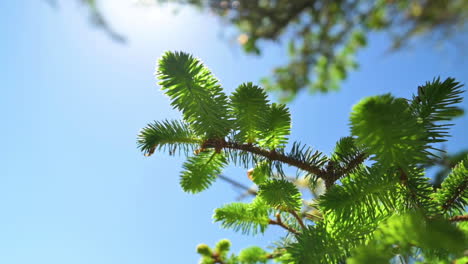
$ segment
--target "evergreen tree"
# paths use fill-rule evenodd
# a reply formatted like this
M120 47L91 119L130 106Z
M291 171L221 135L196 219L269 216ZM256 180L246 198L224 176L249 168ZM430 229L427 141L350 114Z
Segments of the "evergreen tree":
M247 234L263 233L273 225L285 229L289 235L280 239L273 250L267 251L259 247L246 248L238 254L229 253L230 242L222 239L213 249L203 243L197 247L201 264L228 263L250 264L267 262L308 264L319 263L386 263L390 261L406 263L467 263L468 235L468 155L463 156L437 188L430 184L423 168L441 159L437 144L446 140L449 135L450 120L464 113L457 105L462 101L462 85L451 78L442 81L438 78L419 87L411 99L398 98L388 94L365 98L353 107L350 119L350 136L338 140L332 154L326 155L303 144L288 141L291 124L290 114L286 105L271 103L263 89L251 83L241 84L231 96L225 95L218 81L199 60L184 52L166 52L159 61L157 72L159 83L174 107L182 112L183 121L167 120L153 122L143 129L138 137L139 148L147 157L157 151L182 152L189 156L184 164L180 179L181 186L185 192L197 193L209 188L227 165L234 164L249 169L249 175L258 187L257 196L249 203L238 202L227 204L215 210L213 220L222 226ZM285 175L284 166L296 167L302 184L312 191L312 199L306 199L298 186Z

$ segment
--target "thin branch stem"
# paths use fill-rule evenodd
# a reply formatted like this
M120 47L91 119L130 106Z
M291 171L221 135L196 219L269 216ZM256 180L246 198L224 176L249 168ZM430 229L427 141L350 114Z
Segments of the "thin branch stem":
M463 192L468 188L468 180L465 180L458 186L452 196L448 199L445 202L442 206L442 208L445 212L448 211L459 197L462 196Z
M220 258L219 254L215 253L213 253L212 258L214 262L214 263L221 264L225 264L225 262Z
M306 229L306 227L302 219L297 213L296 211L292 210L288 212L291 213L298 222L303 229Z
M301 160L296 159L285 154L271 150L264 149L251 144L245 144L234 142L226 141L223 139L208 139L202 145L202 149L207 148L213 148L218 152L224 149L229 149L240 150L255 154L269 159L271 161L278 161L300 169L314 175L324 180L327 188L332 186L338 178L350 172L363 162L367 156L365 153L359 155L344 168L335 172L332 165L325 169Z
M244 190L249 194L255 196L258 194L255 190L239 182L227 177L223 175L218 175L219 178L229 183L234 186Z
M454 222L461 222L468 221L468 215L458 215L460 216L455 216L449 219L449 221Z
M300 234L300 232L293 228L285 224L282 220L280 214L276 214L276 220L271 219L269 220L269 224L273 225L277 225L282 227L292 233L296 234Z
M235 142L228 142L221 139L211 139L213 140L208 140L203 144L202 148L209 147L215 148L216 150L220 150L224 148L229 149L241 150L265 157L272 161L279 161L298 168L308 172L322 178L326 176L326 171L322 170L319 166L312 165L308 163L292 158L282 153L279 153L273 150L271 151L255 146L251 144L242 144Z

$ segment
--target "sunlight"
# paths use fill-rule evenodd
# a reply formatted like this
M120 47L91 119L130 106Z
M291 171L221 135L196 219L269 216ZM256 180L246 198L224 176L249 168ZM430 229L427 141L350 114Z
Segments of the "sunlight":
M170 28L175 24L177 19L176 16L177 7L172 4L157 5L154 0L102 0L100 3L101 8L104 15L112 26L121 30L123 34L147 34L149 27L155 28L159 30L166 30Z

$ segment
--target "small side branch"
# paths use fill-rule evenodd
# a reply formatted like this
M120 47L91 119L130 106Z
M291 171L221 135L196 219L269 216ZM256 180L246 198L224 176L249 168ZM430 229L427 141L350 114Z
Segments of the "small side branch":
M306 229L306 227L302 219L297 213L296 211L292 210L290 211L289 211L294 217L298 222L303 229Z
M346 167L342 168L338 171L338 175L341 177L342 176L350 173L354 170L361 164L365 161L368 156L366 153L362 153L358 155L355 158L349 162Z
M458 216L455 216L449 219L449 221L454 222L461 222L468 221L468 215L462 215Z
M451 197L447 200L445 202L442 206L442 208L445 212L449 210L457 200L458 199L459 199L466 190L468 187L468 180L464 181L455 189L455 191Z
M285 224L282 220L280 214L276 214L276 220L271 219L269 220L269 224L273 225L277 225L280 226L285 229L292 233L297 234L301 233L300 232L293 228Z
M255 146L251 144L242 144L235 142L227 142L222 139L213 139L207 141L203 144L202 148L213 148L218 151L222 149L231 149L240 150L252 153L261 156L265 157L272 161L279 161L302 170L310 173L316 175L321 178L325 178L327 173L322 169L318 166L315 166L306 162L292 158L284 154L275 151L271 151Z

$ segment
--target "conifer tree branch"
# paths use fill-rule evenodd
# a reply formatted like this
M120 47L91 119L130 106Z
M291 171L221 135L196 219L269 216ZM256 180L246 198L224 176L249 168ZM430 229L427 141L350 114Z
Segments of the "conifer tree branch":
M290 211L289 211L294 217L298 222L303 229L307 228L306 227L302 219L297 213L296 211L292 210Z
M468 215L458 215L460 216L455 216L449 219L449 221L454 222L461 222L468 221Z
M461 195L466 189L466 186L461 186L454 191L456 191L450 199L445 202L442 206L442 208L444 211L448 211L452 206L455 202Z
M286 155L277 152L273 150L270 151L250 144L241 144L236 142L226 141L223 139L211 139L204 142L201 148L215 148L215 150L219 151L222 149L231 149L240 150L252 153L261 156L268 158L271 161L279 161L300 169L315 175L320 178L326 179L327 172L322 169L318 166L313 165L306 162L289 157Z
M352 160L343 168L340 168L336 174L336 176L338 176L339 177L333 180L335 181L339 179L339 178L350 173L355 169L361 164L363 163L368 156L368 154L366 153L362 153L358 155Z
M271 219L269 220L269 224L273 225L277 225L280 226L285 229L295 234L299 234L300 232L293 228L287 225L283 222L279 213L277 214L276 215L276 220Z
M447 200L445 202L442 206L442 208L444 211L445 212L449 210L453 205L456 201L458 199L459 199L466 190L468 187L468 181L463 181L460 185L455 188L453 195Z

